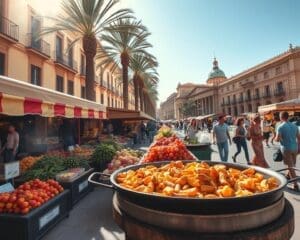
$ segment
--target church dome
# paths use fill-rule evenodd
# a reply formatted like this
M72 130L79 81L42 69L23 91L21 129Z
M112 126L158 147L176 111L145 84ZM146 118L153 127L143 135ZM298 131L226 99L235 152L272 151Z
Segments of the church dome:
M214 58L213 65L213 70L209 73L208 78L208 80L214 78L226 78L225 74L218 66L218 60L217 62L216 58Z

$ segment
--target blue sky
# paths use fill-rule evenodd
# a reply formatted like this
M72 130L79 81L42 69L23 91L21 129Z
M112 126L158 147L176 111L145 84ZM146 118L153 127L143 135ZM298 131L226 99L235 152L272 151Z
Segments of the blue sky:
M300 1L296 0L199 0L121 0L123 6L130 7L135 11L135 15L147 26L152 34L150 41L154 45L153 52L158 59L160 65L158 70L160 75L159 93L160 101L165 100L174 91L179 82L205 83L208 74L212 67L212 60L214 55L218 58L220 68L229 77L257 64L288 49L289 43L300 46Z

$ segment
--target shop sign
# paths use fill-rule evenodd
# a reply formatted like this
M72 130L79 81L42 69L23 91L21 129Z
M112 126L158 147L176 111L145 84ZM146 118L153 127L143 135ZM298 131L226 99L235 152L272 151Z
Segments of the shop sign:
M20 172L19 161L14 161L16 162L5 163L0 165L0 178L6 180L14 178L20 175Z
M39 230L41 229L57 216L59 215L60 211L60 206L56 206L56 207L52 209L45 214L41 217L39 219Z
M3 193L10 192L14 191L14 188L11 183L7 183L0 186L0 193Z
M79 193L83 191L84 189L88 187L88 180L87 180L83 182L78 185Z

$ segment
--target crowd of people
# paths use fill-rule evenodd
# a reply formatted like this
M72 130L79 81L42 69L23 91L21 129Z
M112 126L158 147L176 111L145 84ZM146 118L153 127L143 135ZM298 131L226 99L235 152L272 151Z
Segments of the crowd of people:
M242 151L243 150L247 164L250 165L254 165L266 168L270 167L265 158L263 141L267 147L270 147L270 143L274 145L274 141L279 142L280 147L279 151L283 162L289 169L287 176L288 179L297 177L294 169L296 165L296 160L297 156L300 152L300 134L298 126L291 122L289 114L286 112L282 112L279 117L276 115L272 121L257 114L250 119L246 118L238 118L235 122L236 127L232 138L229 133L229 127L226 121L226 116L220 115L216 121L202 121L200 125L195 119L190 121L186 120L177 122L175 127L183 130L187 138L194 138L199 130L206 129L209 133L212 129L212 143L217 145L220 161L227 162L229 157L229 144L235 143L237 151L232 155L233 162L237 162L237 158ZM247 141L250 141L250 145L255 155L250 160ZM296 181L294 184L293 190L299 191L299 187ZM210 128L210 123L212 127Z

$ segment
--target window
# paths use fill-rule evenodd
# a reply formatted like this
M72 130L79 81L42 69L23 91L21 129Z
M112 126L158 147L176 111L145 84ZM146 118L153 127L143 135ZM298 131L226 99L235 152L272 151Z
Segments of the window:
M231 115L231 107L229 107L228 110L228 114Z
M85 75L85 58L84 54L81 54L81 58L80 56L81 61L80 72L81 75Z
M111 101L112 103L112 107L114 107L114 99L112 97Z
M227 103L231 104L230 103L230 96L227 96Z
M63 41L61 37L60 36L56 36L56 59L61 60L63 57Z
M247 93L247 97L249 101L251 98L251 92L248 88Z
M224 105L225 101L224 96L222 100L222 101Z
M110 88L110 83L109 72L107 72L107 87Z
M35 85L41 86L41 68L38 67L34 65L31 65L31 83Z
M86 87L85 86L81 86L81 98L84 98L85 100L86 96Z
M236 95L234 93L233 98L234 103L236 100Z
M229 91L229 86L228 87L227 85L226 90Z
M240 96L240 100L243 100L243 93L241 91Z
M264 79L266 79L270 76L269 75L267 71L265 72L264 73Z
M68 55L68 65L71 67L73 67L73 47L71 47L71 43L72 42L68 41L68 50L69 48Z
M236 106L234 108L234 116L237 116L238 114L238 110Z
M101 104L104 104L104 94L102 92L101 95L100 100Z
M70 95L74 95L74 82L72 80L68 80L68 94Z
M257 81L257 76L255 75L254 77L254 81Z
M282 82L278 82L277 85L277 89L278 91L282 91L283 89L283 83Z
M1 53L0 54L0 75L5 75L5 54Z
M268 95L270 94L270 89L269 85L266 85L265 88L265 94Z
M241 105L240 107L241 113L242 113L246 112L244 110L244 105Z
M232 89L236 88L235 87L235 84L232 84Z
M248 104L248 112L252 112L252 105L250 104Z
M37 36L36 35L40 32L41 26L41 22L36 16L32 16L31 19L31 46L37 49L41 49L41 39L36 39Z
M115 107L117 108L118 107L117 102L117 100L115 100Z
M275 71L276 75L283 73L282 72L282 71L281 67L276 67Z
M56 78L56 90L60 92L64 92L64 80L62 76L57 75Z
M110 107L110 99L111 98L107 97L107 106Z
M255 96L258 97L259 97L260 93L259 95L259 89L257 87L255 90Z

